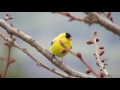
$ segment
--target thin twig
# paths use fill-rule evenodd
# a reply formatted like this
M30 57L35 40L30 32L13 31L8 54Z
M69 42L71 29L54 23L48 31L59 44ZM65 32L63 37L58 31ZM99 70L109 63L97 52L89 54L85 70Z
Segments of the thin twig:
M99 50L99 46L97 44L97 39L98 39L95 33L94 34L94 44L96 48L96 56L97 58L96 59L99 64L101 64L99 53L100 53ZM102 64L101 69L103 66ZM96 31L95 30L95 32L96 32Z
M97 31L94 31L94 44L96 48L96 55L95 53L96 57L97 63L100 68L100 71L104 71L103 72L105 75L105 77L109 77L109 75L106 69L105 70L105 65L100 59L100 49L97 43L99 40L97 36Z
M10 64L9 65L10 58L11 46L8 46L8 57L5 69L3 76L4 79L6 76L7 71Z
M54 13L58 13L65 16L69 17L71 19L68 21L74 21L72 20L80 21L84 21L84 18L79 17L75 16L74 17L71 13L70 15L70 12L52 12Z
M12 48L10 44L8 47L8 57L5 69L3 76L4 79L6 76L7 71L10 64L10 60L11 48ZM12 35L10 35L10 38L12 38Z
M59 41L62 46L69 52L73 55L79 58L82 62L94 75L99 78L99 75L86 63L84 59L83 59L81 54L78 55L76 54L66 47L66 46L61 39L60 41Z

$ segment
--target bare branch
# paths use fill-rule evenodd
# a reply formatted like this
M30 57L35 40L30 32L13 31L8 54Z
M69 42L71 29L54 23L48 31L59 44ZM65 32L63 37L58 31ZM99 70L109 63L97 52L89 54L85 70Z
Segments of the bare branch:
M97 31L94 31L94 44L96 48L96 53L95 56L97 61L98 66L100 67L100 73L102 71L102 73L104 73L104 75L105 77L109 77L109 73L107 71L105 67L105 65L104 62L102 62L102 60L100 60L100 56L102 56L104 54L103 47L100 47L98 46L97 42L99 42L99 40L97 36ZM101 49L103 50L100 52ZM102 48L100 49L100 48ZM102 75L103 76L103 75Z
M35 48L36 48L38 52L39 52L43 55L50 61L59 68L65 72L69 75L74 77L85 78L95 78L93 76L89 76L80 72L77 71L64 64L61 64L60 59L59 61L56 57L52 57L54 56L47 50L37 41L31 37L21 31L16 29L17 28L12 27L8 24L7 24L5 20L1 19L0 20L0 26L5 29L8 33L12 33L14 35L18 37L24 41L28 43Z
M10 60L12 46L10 45L8 45L8 55L6 65L3 76L1 77L5 78L9 67L11 63L11 58ZM12 38L12 35L10 35L10 38Z
M120 36L120 26L119 26L108 19L106 19L106 18L101 16L96 12L85 12L86 14L91 15L98 21L96 23L100 24L100 25L105 27L108 31L110 31L119 36Z
M27 49L25 48L20 47L15 41L12 41L12 39L7 38L4 34L0 32L0 35L3 39L11 44L13 45L11 46L13 46L24 52L26 54L36 62L38 66L41 66L52 72L61 76L65 78L75 78L73 77L68 75L60 72L58 70L50 68L44 64L42 63L29 53ZM12 62L13 62L13 61L12 60Z
M69 12L54 12L52 13L57 13L61 14L70 18L69 21L74 21L72 20L80 21L84 21L84 18L71 15Z
M100 24L100 25L104 27L109 31L110 31L119 36L120 36L120 26L119 26L116 24L111 21L113 21L111 15L110 18L108 14L107 18L108 16L108 19L104 17L99 13L101 12L84 12L89 16L85 17L82 17L84 18L75 16L72 15L68 12L55 12L53 13L58 13L68 17L71 19L68 21L74 21L72 20L81 21L87 23L90 25L94 23Z

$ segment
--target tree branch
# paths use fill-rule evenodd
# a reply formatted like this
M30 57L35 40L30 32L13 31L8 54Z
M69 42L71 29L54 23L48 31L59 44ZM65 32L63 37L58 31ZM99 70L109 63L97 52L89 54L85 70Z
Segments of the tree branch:
M120 26L119 26L108 19L107 19L104 17L103 17L96 12L86 12L84 13L88 14L88 18L90 14L92 16L97 20L96 24L97 23L103 26L109 31L110 31L119 36L120 36Z
M107 71L105 67L105 65L100 59L100 55L101 57L104 53L104 51L101 51L101 54L100 52L100 48L97 43L98 41L99 43L99 40L97 36L97 31L94 31L94 44L96 48L96 52L95 56L97 61L98 66L100 67L100 71L103 71L105 77L110 77L108 72Z
M12 44L12 46L17 48L26 54L36 62L38 66L41 66L52 72L61 76L65 78L73 78L73 77L60 72L58 70L50 68L44 64L42 63L28 52L29 51L25 48L20 47L16 42L11 39L7 38L4 34L0 32L0 35L3 39L11 44Z
M69 21L74 21L72 20L80 21L84 21L84 18L71 15L69 12L52 12L54 13L58 13L62 15L66 16L70 18Z
M80 21L81 23L81 21L89 24L90 25L94 23L100 24L100 25L104 27L109 31L110 31L119 36L120 36L120 26L119 26L111 21L111 20L106 18L102 16L100 12L84 12L89 16L85 17L81 18L83 17L79 17L72 15L68 12L54 12L52 13L57 13L61 14L70 18L69 22L70 21L74 21L72 20ZM107 16L108 18L110 17L108 16Z
M56 57L52 57L54 56L47 50L37 41L31 37L21 31L16 29L17 28L12 27L8 24L7 24L5 20L1 19L0 20L0 26L5 29L8 33L12 34L18 37L24 41L28 43L32 46L37 49L37 51L41 53L43 55L56 66L65 72L69 75L74 77L85 78L95 78L93 76L89 76L80 72L77 71L64 64L61 64L60 59L59 61Z

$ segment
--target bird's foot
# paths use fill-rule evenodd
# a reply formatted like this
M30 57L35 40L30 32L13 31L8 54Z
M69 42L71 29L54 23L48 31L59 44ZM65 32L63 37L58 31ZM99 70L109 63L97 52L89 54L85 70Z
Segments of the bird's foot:
M55 57L54 53L51 58L52 58L52 61L54 64L54 59L53 58Z
M63 64L63 57L62 60L61 59L60 63Z

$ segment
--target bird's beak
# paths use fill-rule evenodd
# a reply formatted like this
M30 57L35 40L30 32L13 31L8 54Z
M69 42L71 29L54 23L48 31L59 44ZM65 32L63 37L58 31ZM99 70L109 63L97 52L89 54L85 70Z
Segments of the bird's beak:
M69 40L72 40L72 38L69 38Z

